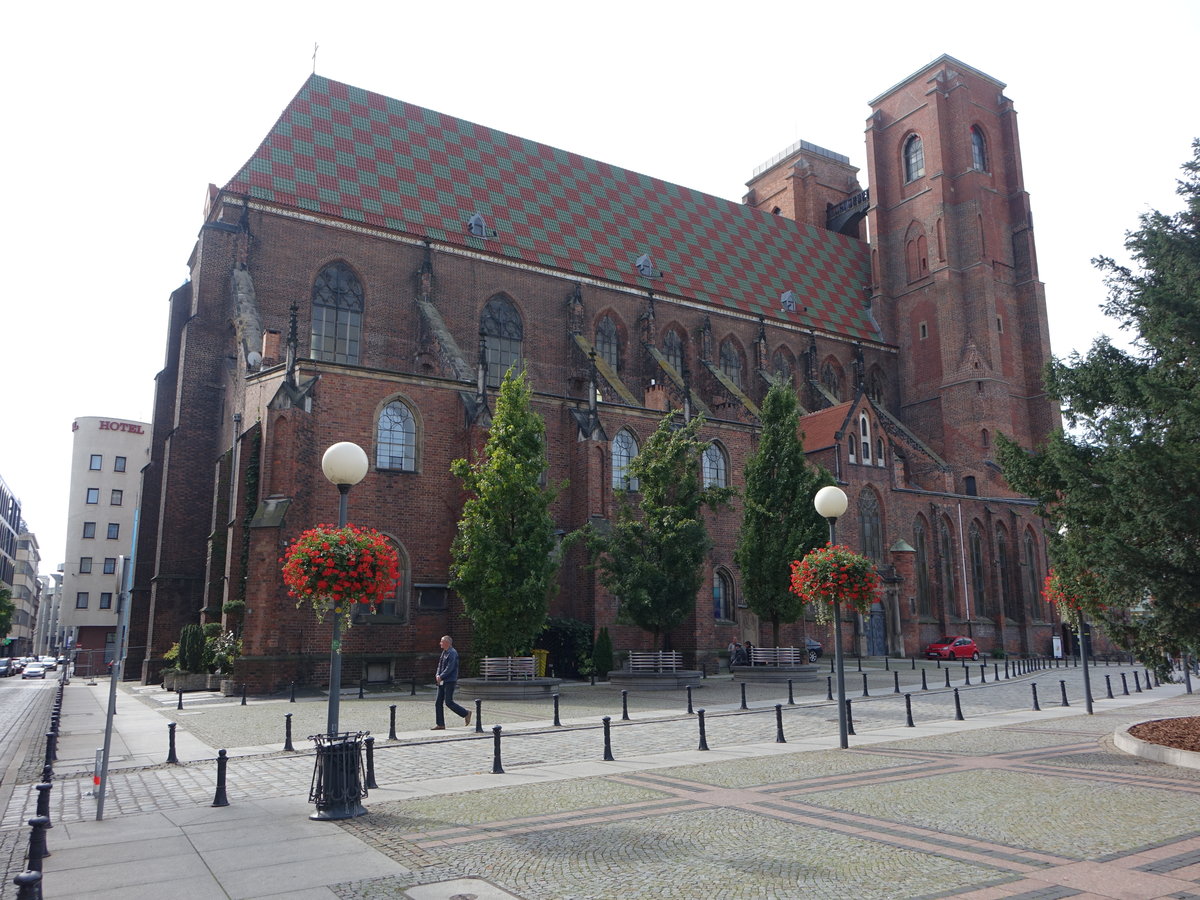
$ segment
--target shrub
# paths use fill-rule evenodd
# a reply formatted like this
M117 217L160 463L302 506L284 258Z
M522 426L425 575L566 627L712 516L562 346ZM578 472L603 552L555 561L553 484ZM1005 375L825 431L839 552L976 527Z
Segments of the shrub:
M551 665L556 676L561 677L574 678L584 674L583 669L592 659L592 629L586 622L568 618L550 618L537 641L538 646L548 651Z
M597 635L592 655L593 666L597 674L603 679L607 679L607 673L613 669L614 663L612 642L607 627L602 627Z
M203 628L200 624L191 623L183 626L180 633L178 660L179 668L184 671L194 673L204 672L206 669L204 657L205 653L205 640Z

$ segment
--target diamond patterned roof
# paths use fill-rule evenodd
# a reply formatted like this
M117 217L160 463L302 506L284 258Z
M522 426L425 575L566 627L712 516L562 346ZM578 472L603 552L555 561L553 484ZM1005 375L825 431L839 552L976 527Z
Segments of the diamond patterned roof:
M625 284L862 339L880 339L863 303L863 288L870 280L868 247L860 241L313 75L291 102L253 156L226 186L226 190L272 203L451 244L528 263ZM479 212L497 237L479 239L467 233L466 222ZM639 274L633 262L647 252L664 277L649 280ZM779 295L790 288L799 300L795 313L780 309Z

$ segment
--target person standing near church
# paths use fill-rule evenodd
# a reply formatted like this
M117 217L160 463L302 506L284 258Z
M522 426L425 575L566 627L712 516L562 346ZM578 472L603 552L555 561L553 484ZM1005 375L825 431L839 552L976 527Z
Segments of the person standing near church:
M435 675L437 690L435 705L436 725L430 730L445 730L445 720L444 707L448 707L456 714L463 717L467 726L471 724L472 712L453 701L453 696L458 678L458 652L454 649L452 637L445 635L440 640L441 653Z

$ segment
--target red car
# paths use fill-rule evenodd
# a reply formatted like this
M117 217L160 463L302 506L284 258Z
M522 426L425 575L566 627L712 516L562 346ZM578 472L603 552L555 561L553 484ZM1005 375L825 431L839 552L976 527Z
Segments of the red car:
M929 644L925 652L927 658L953 659L969 658L977 661L981 655L974 640L965 636L944 636L936 641Z

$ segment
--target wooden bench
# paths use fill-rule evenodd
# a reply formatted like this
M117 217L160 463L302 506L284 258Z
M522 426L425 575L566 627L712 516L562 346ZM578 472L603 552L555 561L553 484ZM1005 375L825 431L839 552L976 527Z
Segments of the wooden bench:
M678 651L629 651L628 667L632 671L674 672L682 669L682 654Z
M756 648L751 650L751 665L762 666L771 666L792 667L808 664L807 650L794 647L766 648Z
M535 657L486 657L481 661L480 672L482 678L486 680L503 680L530 679L534 678L536 671Z

